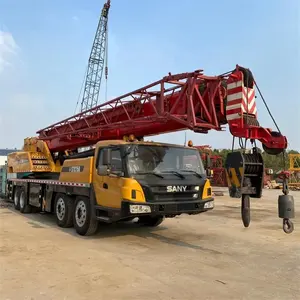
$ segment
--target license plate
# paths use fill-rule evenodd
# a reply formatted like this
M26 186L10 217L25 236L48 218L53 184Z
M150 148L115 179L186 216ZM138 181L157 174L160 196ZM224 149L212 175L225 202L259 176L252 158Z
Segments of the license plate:
M213 208L214 206L214 201L208 201L210 202L206 202L204 205L204 208Z

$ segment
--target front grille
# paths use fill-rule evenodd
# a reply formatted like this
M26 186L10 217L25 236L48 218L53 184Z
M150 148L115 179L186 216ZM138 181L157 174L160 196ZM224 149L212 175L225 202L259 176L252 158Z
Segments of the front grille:
M159 212L163 212L168 213L176 212L181 211L179 212L194 211L199 210L202 206L203 208L203 204L197 203L190 203L186 202L188 203L170 204L160 204L156 207L155 211Z
M186 190L184 192L183 190L178 192L168 192L167 190L167 186L152 186L150 187L146 186L148 187L143 187L144 193L147 200L147 201L152 202L167 202L186 201L197 200L201 194L202 193L202 189L201 188L197 191L195 190L195 186L187 186ZM198 197L196 198L193 197L194 194L198 194Z
M199 197L196 198L193 198L193 194L197 193L182 193L178 192L180 193L168 193L154 194L154 201L158 202L159 201L174 201L191 200L195 200Z

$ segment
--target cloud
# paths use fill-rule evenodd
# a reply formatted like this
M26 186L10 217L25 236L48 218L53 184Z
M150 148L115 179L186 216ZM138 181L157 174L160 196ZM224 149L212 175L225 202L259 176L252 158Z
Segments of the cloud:
M17 52L19 48L14 38L10 32L7 32L0 30L0 75L6 67L12 65L11 60L12 62L13 57L17 55Z

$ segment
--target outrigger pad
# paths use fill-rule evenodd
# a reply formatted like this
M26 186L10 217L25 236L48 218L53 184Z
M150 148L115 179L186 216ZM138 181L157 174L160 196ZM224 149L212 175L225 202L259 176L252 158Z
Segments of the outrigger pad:
M240 198L244 195L248 195L254 198L260 198L262 195L263 182L264 172L264 165L262 155L256 151L256 148L254 148L251 153L244 153L239 151L235 151L228 154L226 160L225 164L225 168L228 184L230 197L236 198Z

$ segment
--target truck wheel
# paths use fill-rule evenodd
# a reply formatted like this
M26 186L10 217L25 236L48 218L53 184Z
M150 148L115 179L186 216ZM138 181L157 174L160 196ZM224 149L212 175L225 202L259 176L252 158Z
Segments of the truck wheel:
M19 202L20 212L23 213L31 213L31 207L28 202L27 196L24 188L21 188L19 195Z
M73 217L74 203L74 199L64 194L63 194L58 193L55 199L55 208L54 206L57 225L60 227L64 228L68 228L73 226Z
M140 223L146 226L155 227L160 225L164 220L164 216L150 217L152 216L141 216L143 217L139 217L139 222L137 223Z
M96 220L92 217L90 201L88 198L84 197L77 197L75 204L74 215L74 226L76 230L76 231L79 235L86 236L92 235L97 232L98 226L98 221Z
M20 210L20 206L19 197L20 191L19 187L16 187L14 193L14 207L16 210Z

